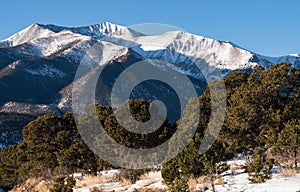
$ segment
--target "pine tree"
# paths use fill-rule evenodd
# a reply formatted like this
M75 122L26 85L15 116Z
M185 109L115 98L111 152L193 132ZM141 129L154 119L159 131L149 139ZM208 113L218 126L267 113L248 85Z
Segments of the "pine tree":
M280 157L282 163L283 162L287 162L291 159L293 159L294 167L297 168L298 166L298 161L300 158L300 119L293 119L288 122L285 126L285 127L280 134L278 139L275 145L272 150L273 154L275 154Z
M299 69L291 69L291 64L287 63L283 63L281 64L276 64L271 66L269 70L266 70L261 67L256 68L250 76L248 77L247 82L238 87L229 99L229 105L227 109L227 113L226 124L229 131L233 133L232 135L237 136L236 140L237 144L236 146L243 146L246 148L254 148L258 146L271 146L275 144L278 134L284 128L284 123L288 121L288 115L284 115L285 108L292 99L300 93L294 88L299 86ZM294 113L293 115L298 115Z
M21 183L31 177L41 177L46 179L50 179L56 175L68 175L76 170L85 171L91 169L95 174L97 170L97 159L93 152L89 149L81 138L77 130L72 114L67 114L63 117L57 117L53 115L46 115L38 118L27 125L23 130L23 136L24 140L17 145L1 149L1 159L0 170L1 186L7 187L11 187L16 184Z
M266 181L272 178L272 175L271 170L273 166L273 161L269 159L266 159L265 155L263 151L264 150L255 149L254 151L253 158L252 156L253 161L248 167L247 172L248 170L248 179L253 183L261 183Z

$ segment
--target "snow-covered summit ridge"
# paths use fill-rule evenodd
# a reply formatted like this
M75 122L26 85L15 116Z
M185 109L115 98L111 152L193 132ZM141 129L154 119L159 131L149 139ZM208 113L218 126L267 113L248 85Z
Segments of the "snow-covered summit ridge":
M118 36L126 36L133 37L140 36L143 34L134 31L126 27L108 22L103 22L103 23L80 27L65 27L53 25L49 25L37 24L40 26L46 29L48 29L54 32L59 32L64 30L68 30L73 32L79 34L92 37L96 39L100 39L104 37L103 36L107 35Z
M103 55L110 56L104 59L102 64L108 62L108 59L115 58L126 53L126 48L131 48L136 51L145 58L156 59L162 59L168 62L183 63L187 60L195 60L200 59L206 62L210 67L228 70L234 70L254 68L255 66L260 65L268 68L272 64L280 62L290 62L294 65L300 66L300 58L298 53L280 57L270 57L257 54L241 47L229 41L221 41L181 31L172 31L164 33L160 35L152 36L147 36L135 31L130 28L114 24L105 21L104 23L81 27L63 27L54 25L34 24L6 39L0 42L0 48L13 47L27 43L33 46L44 56L48 56L59 53L63 51L63 55L72 55L80 60L81 57L93 42L97 41L103 44ZM109 54L104 52L109 50Z
M75 35L77 34L90 37L96 39L100 39L107 35L116 36L120 36L120 37L124 36L134 38L132 37L142 36L143 34L134 31L126 27L114 24L108 22L104 22L104 23L87 26L81 27L66 27L58 26L51 24L44 25L44 24L35 23L8 38L4 40L0 41L0 48L12 47L26 43L30 42L37 39L49 37L56 34L60 33L64 31L70 31Z
M54 34L55 32L52 31L44 28L40 26L37 24L33 24L28 27L15 34L8 38L2 41L0 41L0 48L12 47L23 44L23 43L27 43L35 39L46 37L48 37Z

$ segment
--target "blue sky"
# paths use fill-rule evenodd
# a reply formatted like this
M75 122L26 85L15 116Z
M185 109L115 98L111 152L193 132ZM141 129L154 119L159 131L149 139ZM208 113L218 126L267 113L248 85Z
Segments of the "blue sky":
M193 0L174 1L160 0L129 0L125 2L124 0L88 1L75 1L53 0L49 1L33 0L22 1L10 0L5 0L0 2L0 27L1 25L0 39L6 38L33 23L54 24L66 26L81 26L99 23L106 21L127 26L142 23L162 23L172 25L192 33L221 40L228 40L257 53L272 56L278 56L296 52L300 53L300 1L296 0L277 1L267 0L253 0L249 1L243 0Z

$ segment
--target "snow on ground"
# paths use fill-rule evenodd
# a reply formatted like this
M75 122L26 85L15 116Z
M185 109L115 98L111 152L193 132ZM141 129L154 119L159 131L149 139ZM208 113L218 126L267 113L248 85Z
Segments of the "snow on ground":
M296 192L300 190L300 173L289 177L285 177L280 174L280 167L274 167L272 171L273 173L273 178L264 183L256 184L250 183L248 179L248 175L245 171L245 169L241 169L241 167L245 166L247 162L244 157L238 157L227 162L227 164L230 165L230 169L219 175L219 176L224 178L224 184L215 185L217 192L280 192ZM131 192L137 189L167 189L167 186L163 183L163 179L160 171L155 171L150 172L142 177L142 179L138 181L134 184L128 185L114 179L119 172L119 170L111 170L107 171L103 171L99 173L104 179L104 181L109 181L101 184L97 184L76 189L74 189L74 192L89 192L96 188L102 191L114 191L118 192L122 191ZM197 188L200 189L204 186L211 186L208 184L197 184ZM206 191L211 192L211 188Z
M234 175L228 175L224 176L224 181L228 183L221 185L216 185L216 190L219 192L225 192L229 191L236 192L295 192L299 190L300 190L300 174L290 177L284 177L279 174L273 174L273 175L272 179L267 181L268 182L257 184L251 184L248 180L248 174L246 173L240 173L242 174Z
M47 77L54 78L61 78L67 75L63 72L57 69L46 64L42 65L41 66L41 67L37 69L26 69L24 70L32 75L35 75Z
M235 192L297 192L300 188L300 174L295 175L290 177L284 177L277 173L273 174L273 178L264 183L256 184L251 184L248 180L248 174L243 171L245 170L235 170L235 173L233 175L231 169L221 174L224 178L225 184L220 185L216 185L217 192L226 192L230 191ZM163 184L163 180L160 172L150 172L147 177L142 179L131 185L124 185L120 182L114 182L94 185L76 189L74 189L74 192L89 192L95 188L100 189L104 191L122 191L131 192L137 189L153 189L157 188L162 189L167 189L167 185ZM113 171L102 172L104 177L111 177L119 172L116 170L111 170ZM198 188L202 188L203 184L198 184ZM210 188L208 191L209 192L213 191ZM204 185L209 187L209 184Z
M247 160L242 156L241 156L234 159L227 161L227 164L230 165L231 170L226 171L219 175L223 177L225 184L221 185L216 185L216 190L219 192L225 192L229 191L236 192L295 192L300 190L300 173L294 176L288 177L283 177L279 172L283 169L280 167L274 167L272 170L273 175L271 180L266 181L265 183L253 184L249 182L248 177L248 173L245 172L245 169L237 169L247 165Z
M167 187L162 183L163 180L161 176L161 172L150 172L149 174L148 172L147 178L146 178L142 180L137 181L136 183L132 185L127 188L127 185L125 191L134 191L134 189L147 188L158 188L162 189Z
M120 173L120 171L115 169L111 169L113 170L103 171L101 171L100 174L101 175L105 177L112 177Z

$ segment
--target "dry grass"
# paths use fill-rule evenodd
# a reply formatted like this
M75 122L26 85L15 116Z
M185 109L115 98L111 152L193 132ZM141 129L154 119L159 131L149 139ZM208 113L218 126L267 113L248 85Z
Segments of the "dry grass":
M210 187L210 181L209 177L205 176L202 176L196 179L197 178L189 178L188 182L187 182L189 189L189 191L193 192L201 190L199 191L201 191L208 187L209 185ZM214 181L215 185L222 185L227 183L225 182L223 177L220 177L218 178ZM196 185L199 184L201 185ZM199 189L201 188L202 190Z
M122 187L127 186L128 186L132 184L132 183L129 179L121 178L121 186L124 186Z
M168 190L167 189L153 188L149 189L145 189L141 188L143 189L135 189L134 192L167 192Z
M103 184L104 182L104 181L103 177L98 175L99 176L84 176L82 180L76 180L76 183L75 188L81 188L87 186L89 186L97 184Z
M157 182L158 182L158 180L154 178L150 179L147 179L145 183L144 187L146 187Z
M223 177L220 177L216 179L214 183L217 185L223 185L227 183L227 181L226 183Z
M281 176L286 177L291 177L296 175L297 174L297 170L295 169L283 169L281 173L280 174Z
M149 174L147 173L143 175L140 177L140 180L146 180L150 179Z
M245 167L246 166L238 165L230 165L229 169L232 171L241 170L239 169L244 169Z
M190 191L192 192L203 191L209 186L210 186L210 181L209 177L205 176L201 176L197 178L189 178L188 182L187 182L189 190Z
M140 180L144 180L145 182L145 186L144 184L145 187L157 182L160 181L160 178L152 178L148 175L150 174L148 173L145 174L140 177Z
M103 190L97 187L93 187L90 191L91 192L102 192Z
M165 189L155 188L148 189L143 188L139 189L135 189L134 192L166 192L169 190Z
M26 180L26 182L24 184L16 186L10 191L13 192L22 192L26 191L35 192L49 192L51 187L52 187L53 183L49 181L46 181L40 178L33 178Z
M210 179L206 176L201 176L196 179L196 180L198 184L204 184L210 182Z
M188 182L187 182L189 190L190 191L192 192L197 190L197 180L194 178L189 178Z

